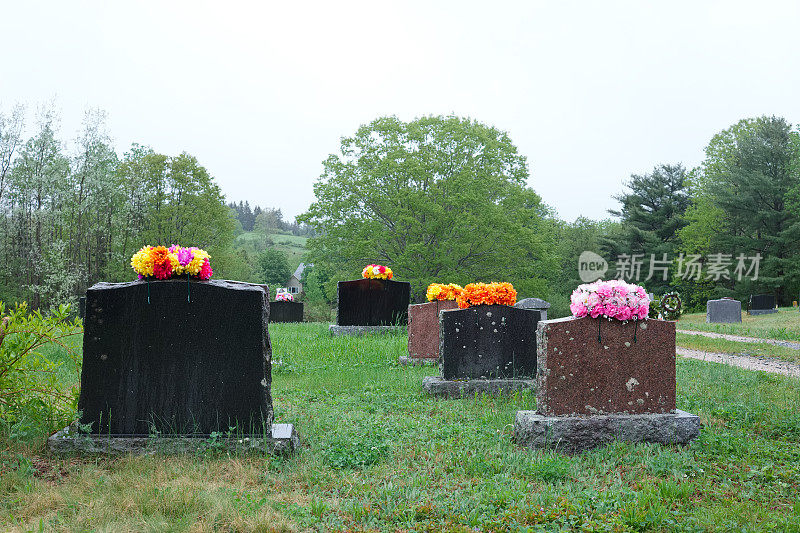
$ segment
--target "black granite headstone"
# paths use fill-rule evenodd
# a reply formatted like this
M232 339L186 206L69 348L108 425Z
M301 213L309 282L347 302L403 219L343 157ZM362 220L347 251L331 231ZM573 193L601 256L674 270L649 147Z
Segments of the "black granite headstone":
M407 325L408 307L410 300L410 283L376 279L362 279L358 280L338 282L338 311L337 326L384 326Z
M771 294L760 294L758 295L751 295L749 300L748 311L752 314L759 314L772 313L776 312L776 305L775 296Z
M463 309L447 310L440 312L440 367L443 380L487 378L530 378L536 375L537 350L536 341L537 326L540 319L540 311L500 305L480 306Z
M84 345L79 406L82 424L90 424L94 433L117 435L179 434L207 435L215 431L226 432L233 426L238 432L259 434L273 423L271 394L271 349L268 332L269 307L267 294L260 286L216 280L202 282L179 280L164 281L96 284L87 291L87 311L84 329Z
M270 316L269 321L275 323L280 322L287 323L303 321L303 316L304 304L300 302L280 300L270 302Z

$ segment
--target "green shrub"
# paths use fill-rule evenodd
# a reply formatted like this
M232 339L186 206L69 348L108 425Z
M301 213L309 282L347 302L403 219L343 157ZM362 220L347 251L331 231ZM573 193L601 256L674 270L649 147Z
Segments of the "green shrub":
M30 313L25 302L10 308L0 301L0 389L0 431L11 438L25 439L42 430L51 431L74 420L78 387L65 385L59 378L63 364L78 367L80 362L73 349L64 342L65 337L79 334L82 328L79 320L70 321L70 306L63 305L48 314L42 314L39 310ZM41 349L52 342L66 357L61 361L55 361L42 355Z

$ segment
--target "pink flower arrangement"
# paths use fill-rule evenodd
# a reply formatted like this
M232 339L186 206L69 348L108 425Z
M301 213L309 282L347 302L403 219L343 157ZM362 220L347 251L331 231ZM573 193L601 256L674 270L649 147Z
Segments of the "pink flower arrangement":
M621 280L614 280L604 281L600 280L590 284L582 284L572 293L570 308L573 315L578 318L589 316L593 318L601 317L614 318L622 321L635 320L642 320L648 317L650 300L644 288L638 285L627 283Z

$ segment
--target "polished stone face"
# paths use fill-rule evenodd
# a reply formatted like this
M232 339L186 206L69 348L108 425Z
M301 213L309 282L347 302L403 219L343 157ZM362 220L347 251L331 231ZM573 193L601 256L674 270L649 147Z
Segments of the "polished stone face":
M540 322L538 331L537 412L543 415L587 415L617 413L635 414L672 412L676 408L675 323L670 321L652 320L623 323L617 320L585 318L569 318Z
M303 322L303 316L304 306L302 302L284 301L273 301L269 303L270 309L270 316L269 320L271 323L280 322Z
M464 309L448 310L440 312L440 360L441 376L446 380L486 378L492 379L533 377L536 372L536 330L540 315L539 311L500 305L482 305Z
M410 305L408 309L408 345L409 357L417 359L424 359L435 360L439 358L440 339L439 312L443 310L457 309L457 305L454 300L437 301L420 304Z
M761 294L759 295L751 295L750 300L750 309L758 311L763 310L772 310L775 308L776 304L774 295L768 294Z
M709 300L707 303L707 310L706 323L741 323L741 301L730 299L720 299L718 300Z
M410 283L376 279L361 279L357 280L338 282L338 305L337 326L380 326L407 325L408 315L408 306L410 302Z
M271 379L271 349L267 327L269 315L267 293L260 286L222 281L190 282L183 280L98 284L88 289L79 408L82 412L82 423L92 425L92 432L112 435L135 434L209 434L216 431L227 432L231 426L244 433L259 432L272 424Z

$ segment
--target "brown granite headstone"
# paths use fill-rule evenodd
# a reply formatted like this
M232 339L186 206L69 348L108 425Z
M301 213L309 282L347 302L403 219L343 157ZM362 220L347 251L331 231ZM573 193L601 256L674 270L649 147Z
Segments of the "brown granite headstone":
M437 300L428 303L410 305L408 309L408 345L409 357L413 359L422 359L437 360L439 356L440 334L439 311L457 308L457 303L452 300L441 301Z
M654 319L623 323L617 320L570 317L540 322L538 326L537 412L547 416L572 415L670 413L676 409L675 322Z

